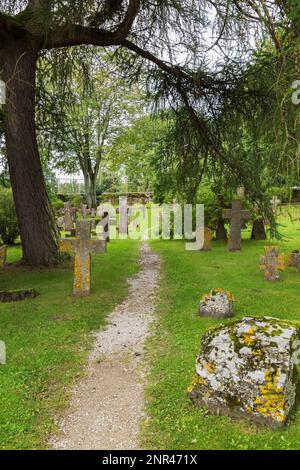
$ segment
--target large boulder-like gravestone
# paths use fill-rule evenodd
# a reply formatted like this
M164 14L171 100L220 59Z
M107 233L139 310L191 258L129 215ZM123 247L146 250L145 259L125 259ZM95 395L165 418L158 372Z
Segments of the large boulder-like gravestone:
M208 331L203 337L201 351L196 363L196 375L189 389L189 394L192 400L200 407L207 406L210 411L234 417L240 417L249 418L254 421L276 427L281 426L285 424L295 404L298 376L296 364L298 360L299 336L299 330L291 323L268 317L258 318L247 317L243 319Z
M222 289L213 289L201 299L199 306L199 312L200 316L216 318L225 318L232 317L234 313L234 297L230 291L226 291Z

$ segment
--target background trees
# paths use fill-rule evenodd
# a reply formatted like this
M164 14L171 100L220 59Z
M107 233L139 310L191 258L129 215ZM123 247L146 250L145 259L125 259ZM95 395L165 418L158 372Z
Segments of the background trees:
M223 167L234 181L244 185L252 201L260 206L262 211L269 211L261 178L257 179L256 154L264 139L269 147L273 141L282 154L275 157L287 176L298 171L298 136L295 127L298 115L291 114L288 99L291 77L297 69L298 10L295 1L240 0L184 0L180 2L167 0L120 0L112 2L103 0L68 2L57 2L45 0L0 2L0 68L8 90L4 121L7 155L24 253L24 261L32 265L49 264L57 259L57 231L45 187L35 129L36 73L42 56L50 50L59 50L51 58L50 74L61 84L61 96L66 96L71 89L67 85L74 58L86 54L86 49L75 50L75 46L91 45L114 49L116 62L120 71L129 80L136 83L142 75L146 81L149 95L158 108L170 110L174 113L173 154L180 156L179 173L190 182L191 194L196 191L191 187L202 179L209 162ZM269 97L275 95L277 104L274 122L275 139L270 139L270 126L263 136L257 128L255 136L250 125L263 117ZM235 127L249 145L241 160L237 145L233 147L231 138ZM266 70L271 71L277 82L266 88ZM197 169L197 178L193 178L191 168ZM258 173L261 168L261 152L258 161Z
M96 54L90 50L85 53L84 63L75 63L68 84L68 93L61 93L61 85L57 86L48 78L47 88L41 86L40 102L46 104L38 109L38 124L40 149L44 148L44 142L51 142L46 158L52 168L58 169L68 174L82 172L84 179L87 204L91 208L97 208L96 188L101 166L107 170L107 153L112 144L127 126L142 114L144 102L142 91L138 86L130 86L118 73L111 54ZM45 86L45 70L40 72ZM123 161L127 158L126 154L122 154Z

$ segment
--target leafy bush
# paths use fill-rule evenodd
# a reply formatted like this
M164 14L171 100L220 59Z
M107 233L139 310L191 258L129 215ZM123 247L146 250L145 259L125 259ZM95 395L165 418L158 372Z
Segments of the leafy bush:
M0 241L4 244L10 245L14 244L16 240L19 235L19 231L16 213L15 206L11 189L4 188L0 188Z
M51 201L52 207L55 212L58 212L59 210L64 208L64 202L61 200L57 198L53 198L55 199L51 199Z
M71 200L72 206L75 207L80 208L82 203L83 203L83 197L80 195L74 195Z
M277 196L283 203L287 203L290 201L291 195L291 188L285 187L270 187L267 191L268 196L270 196L270 198L274 196Z

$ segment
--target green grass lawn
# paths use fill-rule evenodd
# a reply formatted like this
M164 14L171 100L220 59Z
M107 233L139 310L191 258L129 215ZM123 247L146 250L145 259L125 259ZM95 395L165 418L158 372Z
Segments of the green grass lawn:
M293 268L289 268L282 274L280 283L266 283L258 266L265 242L256 242L246 239L243 243L243 251L239 253L228 253L226 243L213 242L213 252L185 252L183 241L175 242L162 241L152 242L152 247L161 255L163 268L158 308L159 320L155 335L148 343L148 349L152 363L148 393L149 398L148 409L150 417L143 429L143 444L145 448L164 449L300 449L300 406L285 430L273 431L266 428L259 428L244 421L237 421L221 416L211 416L204 410L198 409L192 405L185 392L193 377L195 360L199 350L201 335L210 327L218 325L220 321L198 317L198 305L200 298L211 289L220 287L233 291L236 299L236 319L248 315L267 315L285 319L300 320L300 276ZM283 253L300 247L300 231L294 226L287 229L281 229L286 238L280 242ZM245 232L244 237L249 239L249 232Z
M91 335L87 334L104 326L106 317L127 294L127 278L137 271L138 247L137 242L110 242L107 255L93 254L92 271L93 288L91 297L81 299L72 297L72 269L69 267L51 270L31 271L23 268L7 267L0 271L0 289L35 288L41 295L35 299L16 303L0 304L0 340L5 341L7 350L7 364L0 367L0 449L34 449L45 448L49 433L55 429L54 418L66 405L71 384L81 375L87 359L87 352L91 343ZM14 262L21 258L20 248L13 248L8 250L8 262Z

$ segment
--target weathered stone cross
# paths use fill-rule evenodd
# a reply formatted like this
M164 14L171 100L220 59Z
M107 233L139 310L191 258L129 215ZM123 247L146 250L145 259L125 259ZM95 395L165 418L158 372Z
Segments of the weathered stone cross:
M5 245L0 247L0 268L5 266L6 260L7 246Z
M265 272L264 273L265 280L270 281L275 281L280 279L279 271L283 271L285 268L285 260L284 255L279 255L279 247L273 246L267 246L263 249L265 249L265 255L260 257L260 270Z
M242 204L243 204L242 200L233 200L232 203L232 209L223 209L223 219L230 219L230 228L229 247L229 251L241 251L241 230L243 221L249 219L251 215L250 211L246 210L242 210Z
M102 253L106 252L106 240L94 240L90 238L91 228L91 221L77 221L76 226L76 238L70 239L62 239L60 242L60 250L63 252L75 252L74 275L73 295L80 296L89 295L91 291L91 254L94 252L98 252Z

